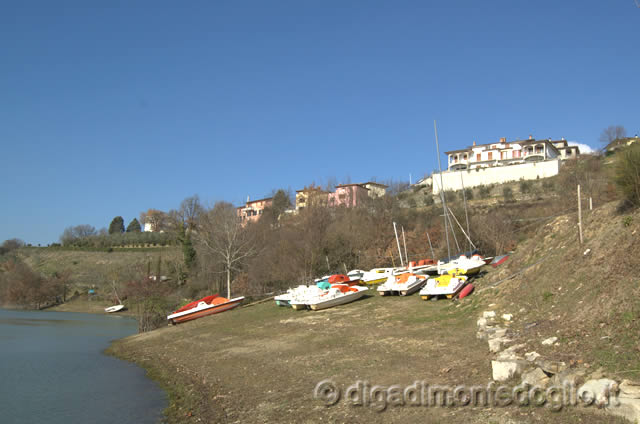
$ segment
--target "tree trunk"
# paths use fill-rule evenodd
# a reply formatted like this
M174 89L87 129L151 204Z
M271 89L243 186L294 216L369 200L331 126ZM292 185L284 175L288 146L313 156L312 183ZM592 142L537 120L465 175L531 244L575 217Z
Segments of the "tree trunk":
M231 299L231 290L230 286L231 282L231 272L230 267L227 267L227 298L230 299Z

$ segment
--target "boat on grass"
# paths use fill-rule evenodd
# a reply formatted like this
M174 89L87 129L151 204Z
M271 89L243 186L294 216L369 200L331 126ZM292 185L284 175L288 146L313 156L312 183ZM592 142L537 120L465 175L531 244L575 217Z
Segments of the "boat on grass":
M124 309L125 309L125 305L121 304L118 304L104 309L106 313L113 313L118 312Z
M327 288L323 288L316 285L313 286L300 286L291 293L291 297L289 303L291 307L295 310L300 310L307 309L307 305L315 299L327 292L331 285Z
M491 266L495 268L505 262L509 257L508 253L503 255L500 255L493 258L493 259L490 263Z
M332 286L329 290L317 297L311 300L307 305L313 310L320 310L352 302L363 297L368 290L368 288L363 286L352 286L340 284L337 284Z
M292 307L295 309L306 309L306 301L311 298L319 295L329 289L335 284L353 285L357 284L361 280L352 278L347 275L341 274L334 274L336 275L326 276L315 280L315 285L308 286L306 285L300 285L294 288L288 289L286 293L274 297L277 306ZM295 306L291 303L295 300Z
M227 299L216 294L208 296L190 303L184 306L167 316L167 318L171 324L175 324L180 323L225 311L232 309L240 305L244 297L240 297L232 299Z
M450 274L471 276L477 274L485 264L485 260L479 254L475 254L470 258L464 255L462 255L458 258L445 263L441 262L438 262L438 274L442 275L445 274Z
M389 277L385 283L378 286L377 291L382 296L391 295L395 293L405 296L409 295L420 289L424 285L427 280L427 276L406 272L398 275Z
M463 289L467 283L468 277L464 275L446 274L435 278L431 278L427 281L425 286L420 290L419 294L423 300L437 299L443 297L451 299Z

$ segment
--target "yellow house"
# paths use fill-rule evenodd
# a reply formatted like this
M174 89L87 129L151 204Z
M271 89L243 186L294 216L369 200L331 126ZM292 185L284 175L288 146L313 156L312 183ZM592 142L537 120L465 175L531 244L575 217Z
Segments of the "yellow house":
M312 205L317 206L326 206L328 198L328 192L324 191L319 187L313 186L306 187L301 190L296 190L296 211L303 209Z

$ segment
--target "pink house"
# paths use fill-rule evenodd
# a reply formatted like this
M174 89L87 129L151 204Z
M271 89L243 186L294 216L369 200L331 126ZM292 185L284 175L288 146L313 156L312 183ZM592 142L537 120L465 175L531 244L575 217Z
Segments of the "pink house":
M337 206L354 207L360 205L365 199L369 197L369 189L360 184L344 184L342 185L337 185L334 192L328 194L328 204L333 207Z
M262 199L251 201L250 202L248 198L245 206L241 206L236 208L237 215L241 220L243 225L249 222L255 222L259 220L263 213L265 208L271 207L272 202L272 198L266 198Z

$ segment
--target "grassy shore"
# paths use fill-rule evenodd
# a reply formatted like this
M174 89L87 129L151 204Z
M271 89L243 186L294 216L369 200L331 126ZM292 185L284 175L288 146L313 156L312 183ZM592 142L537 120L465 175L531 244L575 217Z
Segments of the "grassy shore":
M475 322L487 299L477 296L461 302L442 301L426 303L415 296L386 298L371 296L344 306L323 311L296 311L269 303L243 308L120 340L111 346L107 353L138 363L169 393L170 405L165 412L170 423L186 422L187 418L199 422L473 422L481 423L524 422L616 422L613 418L572 406L560 412L553 412L546 408L517 407L497 408L477 407L455 408L433 407L390 407L379 413L373 407L353 406L343 400L328 408L312 394L319 381L330 379L343 389L359 380L367 381L372 385L410 385L417 380L443 385L487 385L491 378L490 356L485 342L476 338Z
M87 296L83 295L74 298L66 302L46 309L47 311L70 312L90 313L97 314L105 314L105 308L113 306L113 302L101 300L88 300ZM118 315L134 316L134 314L129 310L118 311Z

